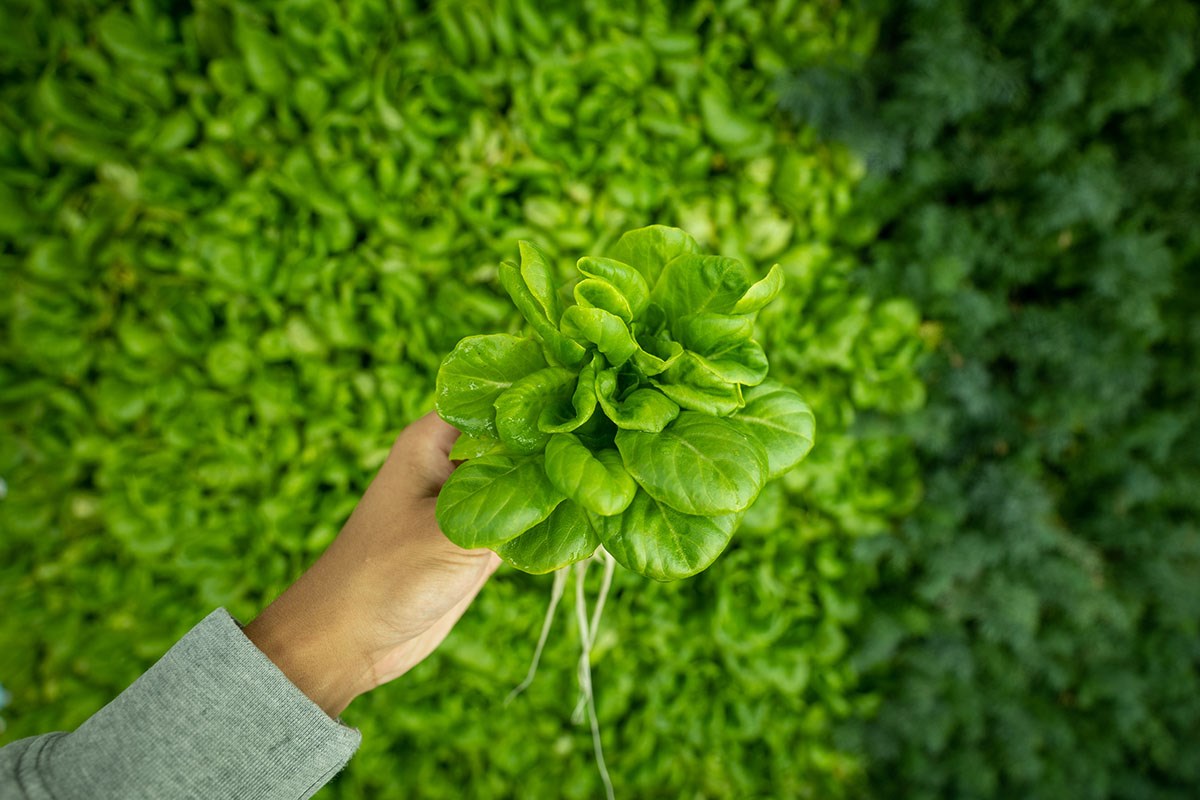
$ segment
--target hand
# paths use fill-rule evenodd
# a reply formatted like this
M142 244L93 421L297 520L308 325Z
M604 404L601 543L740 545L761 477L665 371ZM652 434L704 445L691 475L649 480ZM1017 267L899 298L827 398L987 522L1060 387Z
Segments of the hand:
M420 662L441 643L501 561L489 549L463 550L449 541L436 525L435 510L437 493L454 468L447 455L459 432L431 412L405 429L339 535L317 562L245 629L246 635L311 699L336 718L356 696L400 676Z

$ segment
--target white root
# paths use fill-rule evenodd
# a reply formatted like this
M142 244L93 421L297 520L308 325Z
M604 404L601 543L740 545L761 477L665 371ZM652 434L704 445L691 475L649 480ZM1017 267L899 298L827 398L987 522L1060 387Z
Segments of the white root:
M581 628L581 638L586 637L585 647L589 652L595 644L600 622L611 586L615 571L616 561L602 546L596 550L597 557L604 561L605 569L599 594L586 632ZM575 724L581 724L584 718L584 709L588 698L582 693L571 718Z
M576 613L581 635L582 651L579 666L579 676L583 697L590 720L595 755L598 769L605 788L607 800L614 800L615 796L611 780L604 758L598 719L595 706L590 663L592 645L594 641L595 627L589 623L586 607L584 579L586 575L587 561L576 565ZM597 610L602 610L602 606L611 578L606 568L606 583L601 597L598 601ZM594 623L598 625L599 619L597 614L594 618Z
M578 675L581 691L580 698L571 718L577 724L582 724L585 716L589 718L596 762L605 790L607 800L615 800L614 790L604 757L598 718L595 705L590 661L599 626L615 572L616 560L601 546L592 557L573 565L576 581L576 616L579 629L582 651L578 666ZM565 592L568 570L564 568L555 573L550 604L545 617L532 662L525 678L505 699L506 705L530 686L535 677L548 637L556 610ZM590 620L587 612L585 582L588 566L592 560L603 560L605 568L599 593Z
M590 644L594 646L599 625L604 610L607 597L610 591L615 572L616 560L601 546L597 551L605 562L605 570L602 580L602 584L597 599L597 603L590 622L590 631L591 635Z
M533 658L526 676L522 682L510 692L505 701L506 706L531 685L536 675L552 624L556 609L564 593L567 577L566 569L555 572L550 603L546 613Z
M586 667L590 678L590 653L592 644L584 590L587 569L591 559L574 564L574 570L576 578L576 616L580 634L581 648L581 660L577 669L580 692L579 698L571 717L573 724L579 725L584 723L589 692L584 679L584 671ZM588 660L586 664L582 660L585 656Z

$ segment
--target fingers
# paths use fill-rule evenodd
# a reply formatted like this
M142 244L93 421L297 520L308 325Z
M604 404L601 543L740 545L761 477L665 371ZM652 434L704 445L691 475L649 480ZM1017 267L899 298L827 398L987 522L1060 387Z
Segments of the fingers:
M410 434L416 442L421 443L426 450L439 454L443 460L447 458L453 445L461 433L455 428L441 419L435 411L430 411L410 424L402 434L402 438Z
M460 434L457 429L440 419L435 412L430 412L410 424L396 440L388 459L404 466L403 472L409 475L413 483L412 487L419 496L434 496L453 471L455 466L448 458L450 450Z

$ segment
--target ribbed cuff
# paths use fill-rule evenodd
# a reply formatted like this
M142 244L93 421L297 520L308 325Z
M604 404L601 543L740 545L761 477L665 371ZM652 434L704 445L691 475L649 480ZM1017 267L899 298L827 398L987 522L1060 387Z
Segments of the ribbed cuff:
M362 734L335 721L308 698L246 637L237 623L224 609L216 610L197 625L136 682L74 732L49 740L36 750L36 772L42 776L50 795L59 798L106 798L171 800L178 798L269 800L309 798L346 765L360 743Z

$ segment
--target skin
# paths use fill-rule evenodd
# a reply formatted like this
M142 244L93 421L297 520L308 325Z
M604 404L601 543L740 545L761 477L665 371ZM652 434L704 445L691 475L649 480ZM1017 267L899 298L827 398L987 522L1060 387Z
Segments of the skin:
M459 432L430 412L401 432L386 460L336 539L308 570L244 629L249 639L272 660L291 681L332 717L338 717L354 698L406 673L431 653L442 642L501 561L489 549L464 550L451 543L438 528L435 517L436 494L456 466L447 456Z

